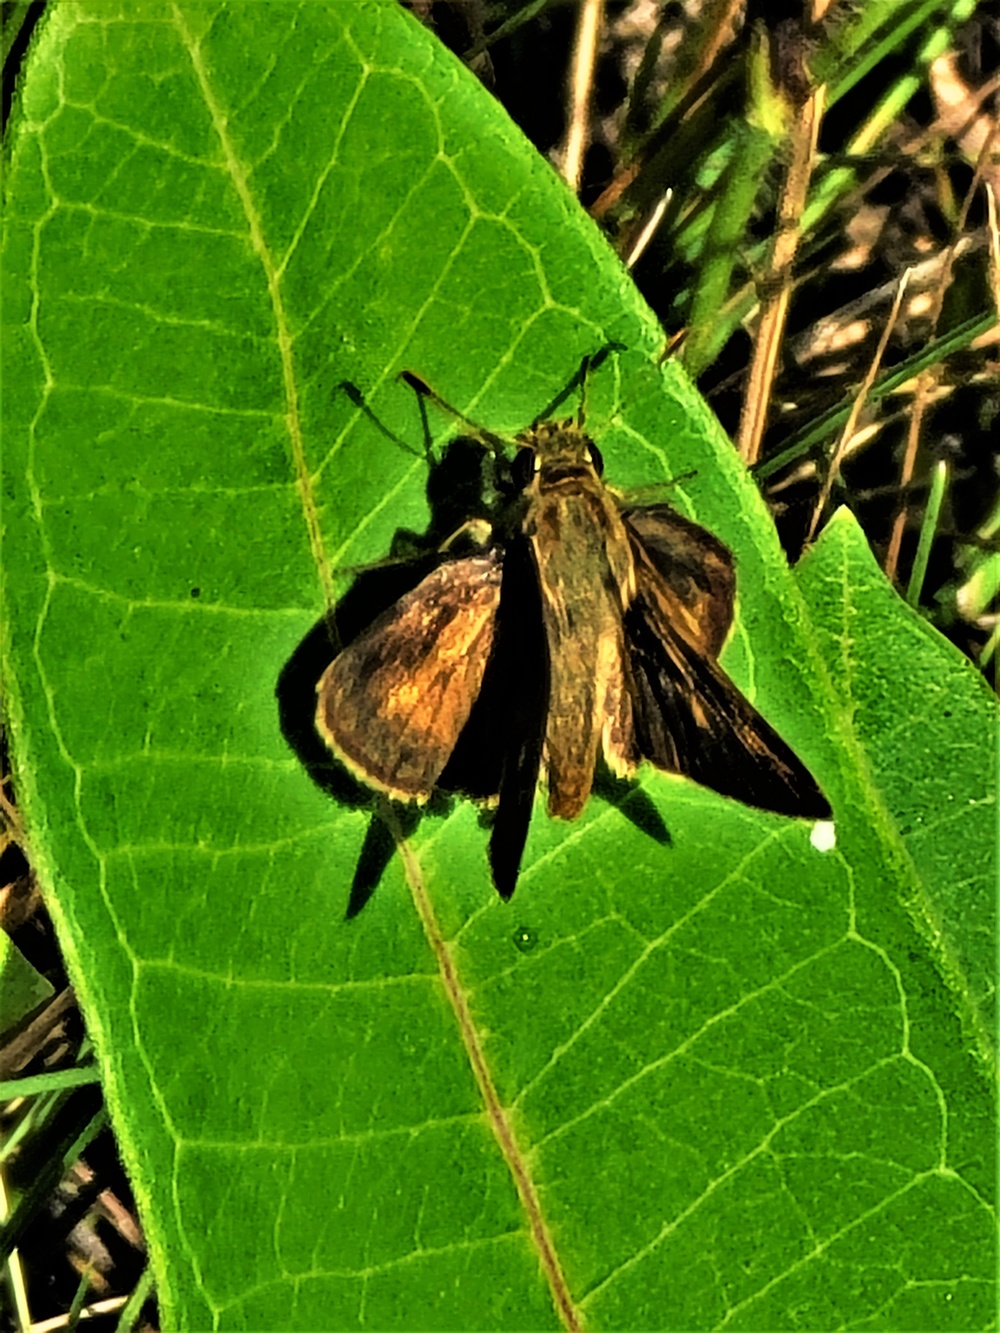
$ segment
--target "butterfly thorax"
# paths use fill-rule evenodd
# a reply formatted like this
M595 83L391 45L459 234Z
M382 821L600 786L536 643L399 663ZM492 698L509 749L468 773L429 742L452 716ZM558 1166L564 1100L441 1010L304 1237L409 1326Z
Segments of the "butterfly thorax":
M617 499L600 476L596 446L573 419L540 422L518 436L518 444L533 454L534 471L522 494L518 510L518 527L533 542L540 567L553 558L564 568L563 592L578 594L574 599L585 603L591 595L600 600L599 585L608 585L615 590L619 613L627 608L634 596L635 578L632 552Z

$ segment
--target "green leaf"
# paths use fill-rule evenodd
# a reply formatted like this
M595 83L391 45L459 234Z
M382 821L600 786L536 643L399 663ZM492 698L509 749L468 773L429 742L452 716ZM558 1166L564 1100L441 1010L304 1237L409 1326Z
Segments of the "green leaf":
M105 1092L136 1189L167 1327L408 1328L987 1327L993 1307L992 1123L983 1059L988 926L967 927L947 858L913 827L914 784L945 774L967 820L988 816L985 767L942 728L924 766L905 744L905 719L927 714L911 687L912 653L933 682L947 669L971 727L990 715L975 673L912 619L837 526L802 570L803 596L788 573L766 511L707 410L676 365L656 368L661 332L594 227L485 93L406 13L391 4L130 6L120 13L95 0L52 7L36 40L11 138L4 265L5 676L18 784L36 862L104 1072ZM317 786L306 766L324 599L344 567L386 556L400 530L422 530L429 516L418 404L396 375L407 367L494 431L522 428L566 385L584 356L614 339L629 347L596 375L587 410L612 483L628 486L696 473L669 494L734 548L740 565L740 618L725 664L815 771L837 808L837 851L822 854L801 822L763 815L661 774L643 779L674 840L666 849L642 832L638 797L620 810L594 799L576 825L535 818L517 895L504 905L490 887L477 811L466 801L434 806L355 919L344 918L370 812ZM338 386L356 383L381 421L419 452L396 448ZM963 824L961 849L984 866L982 834Z
M995 697L966 659L900 599L885 581L850 513L842 509L797 572L817 641L834 675L840 706L853 734L843 746L878 803L873 803L873 831L884 845L902 844L905 870L893 886L950 988L953 1007L965 1030L965 1044L995 1071L996 1031L996 724Z
M0 1012L3 1016L4 1030L13 1029L20 1020L54 993L54 988L49 981L36 970L5 933L0 933Z

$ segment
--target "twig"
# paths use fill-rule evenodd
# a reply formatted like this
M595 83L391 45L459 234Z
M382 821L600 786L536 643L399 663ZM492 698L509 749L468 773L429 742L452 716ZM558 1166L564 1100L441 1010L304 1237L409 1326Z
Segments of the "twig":
M939 377L939 366L918 377L916 394L908 430L907 443L900 475L901 503L894 520L885 562L885 574L895 582L903 536L907 521L907 492L915 468L917 452L923 421L929 406L934 397ZM989 162L997 135L997 126L983 141L972 180L964 198L954 227L961 240L975 191ZM945 294L950 286L958 242L946 248L943 264L933 293L933 304L931 314L931 333L936 332L943 307Z
M872 386L877 376L880 364L897 318L910 275L911 269L906 269L901 277L891 312L883 330L869 368L856 396L845 424L832 454L826 478L814 510L806 538L807 544L813 540L819 521L827 505L839 467L845 455Z
M658 202L634 243L626 260L626 267L630 269L634 267L645 250L660 224L671 199L673 192L669 187Z
M987 182L986 189L990 262L989 267L991 291L994 305L1000 315L1000 227L998 227L998 214L996 192L992 184Z
M589 139L590 113L590 100L596 61L598 37L603 25L604 0L582 0L572 64L570 123L563 159L562 175L574 193L578 192L584 157Z
M807 198L826 88L815 88L799 108L792 130L792 159L784 182L771 261L763 286L765 291L738 434L738 450L747 465L751 466L758 460L792 289L792 269L801 234L801 220Z

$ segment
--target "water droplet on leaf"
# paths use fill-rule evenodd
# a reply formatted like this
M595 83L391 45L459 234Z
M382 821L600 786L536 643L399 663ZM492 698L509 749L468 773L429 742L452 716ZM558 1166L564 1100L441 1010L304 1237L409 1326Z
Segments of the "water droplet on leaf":
M518 950L524 953L530 952L534 948L537 943L537 935L528 927L522 925L517 928L512 937L514 943Z

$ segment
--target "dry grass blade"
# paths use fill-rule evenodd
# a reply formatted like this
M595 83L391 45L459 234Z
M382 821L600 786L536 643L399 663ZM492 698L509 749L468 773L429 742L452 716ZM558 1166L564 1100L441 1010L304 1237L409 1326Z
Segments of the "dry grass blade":
M604 0L582 0L573 57L570 94L569 123L565 149L562 155L562 175L575 194L579 189L584 157L589 139L590 111L599 38L603 27Z
M749 467L759 458L775 374L783 342L793 282L793 266L801 237L800 225L808 194L823 109L824 88L814 90L798 109L791 133L791 160L784 184L779 207L777 230L768 270L763 279L764 296L748 379L746 396L737 441L739 453Z
M880 365L898 316L908 281L910 270L906 270L901 278L891 312L879 340L878 346L869 366L866 376L856 395L847 421L833 451L821 492L815 506L807 535L807 541L812 541L822 515L827 504L842 461L848 450L870 390L877 376Z

